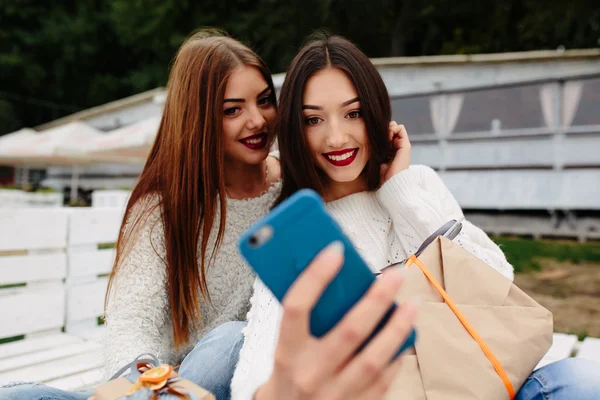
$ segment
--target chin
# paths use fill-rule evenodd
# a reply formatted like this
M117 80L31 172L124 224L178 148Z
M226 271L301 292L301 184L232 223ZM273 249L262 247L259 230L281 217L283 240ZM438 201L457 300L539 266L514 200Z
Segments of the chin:
M352 182L359 178L361 176L361 172L359 171L350 172L352 171L346 171L348 172L339 173L341 172L333 173L327 173L328 176L331 181L339 183L347 183Z
M268 157L269 153L269 148L264 148L266 149L252 151L252 152L241 155L240 160L243 161L248 164L258 164L262 162Z

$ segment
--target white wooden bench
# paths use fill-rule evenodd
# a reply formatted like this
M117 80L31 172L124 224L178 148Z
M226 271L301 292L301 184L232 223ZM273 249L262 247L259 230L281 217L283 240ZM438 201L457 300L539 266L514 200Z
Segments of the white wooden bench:
M129 199L131 192L127 190L95 190L92 194L92 207L107 208L122 208L124 209Z
M20 339L0 345L0 384L12 381L39 381L55 387L70 390L88 387L99 382L102 361L101 338L103 327L98 325L98 318L103 314L104 294L114 255L114 249L98 249L98 243L115 243L121 219L121 212L117 209L22 209L0 210L0 309L1 316L0 339L15 338Z
M34 208L47 207L63 207L63 193L51 192L53 193L35 192L27 192L20 190L12 190L0 189L0 208L17 208L30 207Z
M102 314L107 280L114 256L114 249L99 249L97 244L112 243L116 240L121 220L121 208L64 209L22 209L0 210L0 334L0 339L18 336L19 340L0 345L0 385L10 381L36 381L67 390L74 390L89 387L99 382L102 359L101 339L103 328L97 321ZM574 335L555 334L553 346L539 366L575 355L600 362L600 339L587 338L581 344Z
M577 336L560 333L555 333L553 336L553 345L545 356L538 365L537 368L539 368L556 361L570 357L579 357L595 361L600 363L600 339L596 338L588 337L581 342L579 342Z

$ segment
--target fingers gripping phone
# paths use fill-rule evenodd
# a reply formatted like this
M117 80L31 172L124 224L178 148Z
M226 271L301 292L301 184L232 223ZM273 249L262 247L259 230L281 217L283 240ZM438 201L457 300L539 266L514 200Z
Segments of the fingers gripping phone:
M320 338L336 325L342 318L362 297L375 280L374 275L337 224L328 213L320 196L314 191L305 189L298 192L272 210L270 214L252 226L240 239L239 245L241 253L276 298L281 302L291 285L316 256L327 246L334 241L341 241L344 246L344 264L337 275L326 289L312 311L310 318L311 334ZM397 354L415 345L415 333L414 328ZM383 327L397 306L393 305L370 337L372 337Z

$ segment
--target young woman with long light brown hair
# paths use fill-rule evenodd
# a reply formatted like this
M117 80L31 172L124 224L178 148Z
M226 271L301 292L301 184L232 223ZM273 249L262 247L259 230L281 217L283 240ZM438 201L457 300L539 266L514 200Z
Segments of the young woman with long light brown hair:
M279 168L277 160L267 156L274 137L273 124L276 111L275 91L268 68L253 51L234 39L201 31L188 39L178 52L171 71L166 102L158 133L143 171L127 205L123 227L118 240L116 260L109 281L106 303L106 377L140 354L151 353L163 362L175 365L183 361L180 374L201 384L220 398L226 398L230 376L225 376L237 360L236 342L247 312L252 291L253 274L237 253L237 237L255 221L267 212L279 190ZM188 371L185 357L201 338L198 346L205 348L210 341L214 358L203 355L204 371ZM226 387L220 387L220 377Z
M241 331L248 311L254 276L237 253L237 238L252 223L268 212L280 190L278 161L268 154L274 137L273 124L276 112L275 90L270 73L263 61L245 45L218 32L204 30L191 36L179 49L171 69L167 90L167 97L158 133L143 170L128 202L117 244L115 265L109 279L105 311L106 326L104 375L106 379L141 354L152 354L162 362L177 365L181 363L180 374L211 391L220 399L229 398L229 385L241 343ZM17 398L87 399L90 393L67 393L39 385L31 386L13 387L8 395Z

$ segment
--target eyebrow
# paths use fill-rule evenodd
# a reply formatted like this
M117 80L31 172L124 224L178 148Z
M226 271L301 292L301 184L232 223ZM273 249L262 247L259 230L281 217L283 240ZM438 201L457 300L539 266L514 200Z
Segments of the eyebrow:
M242 98L227 98L229 99L224 99L224 103L232 102L235 103L245 103L246 100ZM260 97L270 91L271 89L270 87L266 87L264 90L259 93L257 97Z
M353 103L360 101L359 97L355 97L340 104L340 108L343 107L347 106ZM303 105L302 107L303 111L305 109L321 110L324 108L320 106L310 105Z

